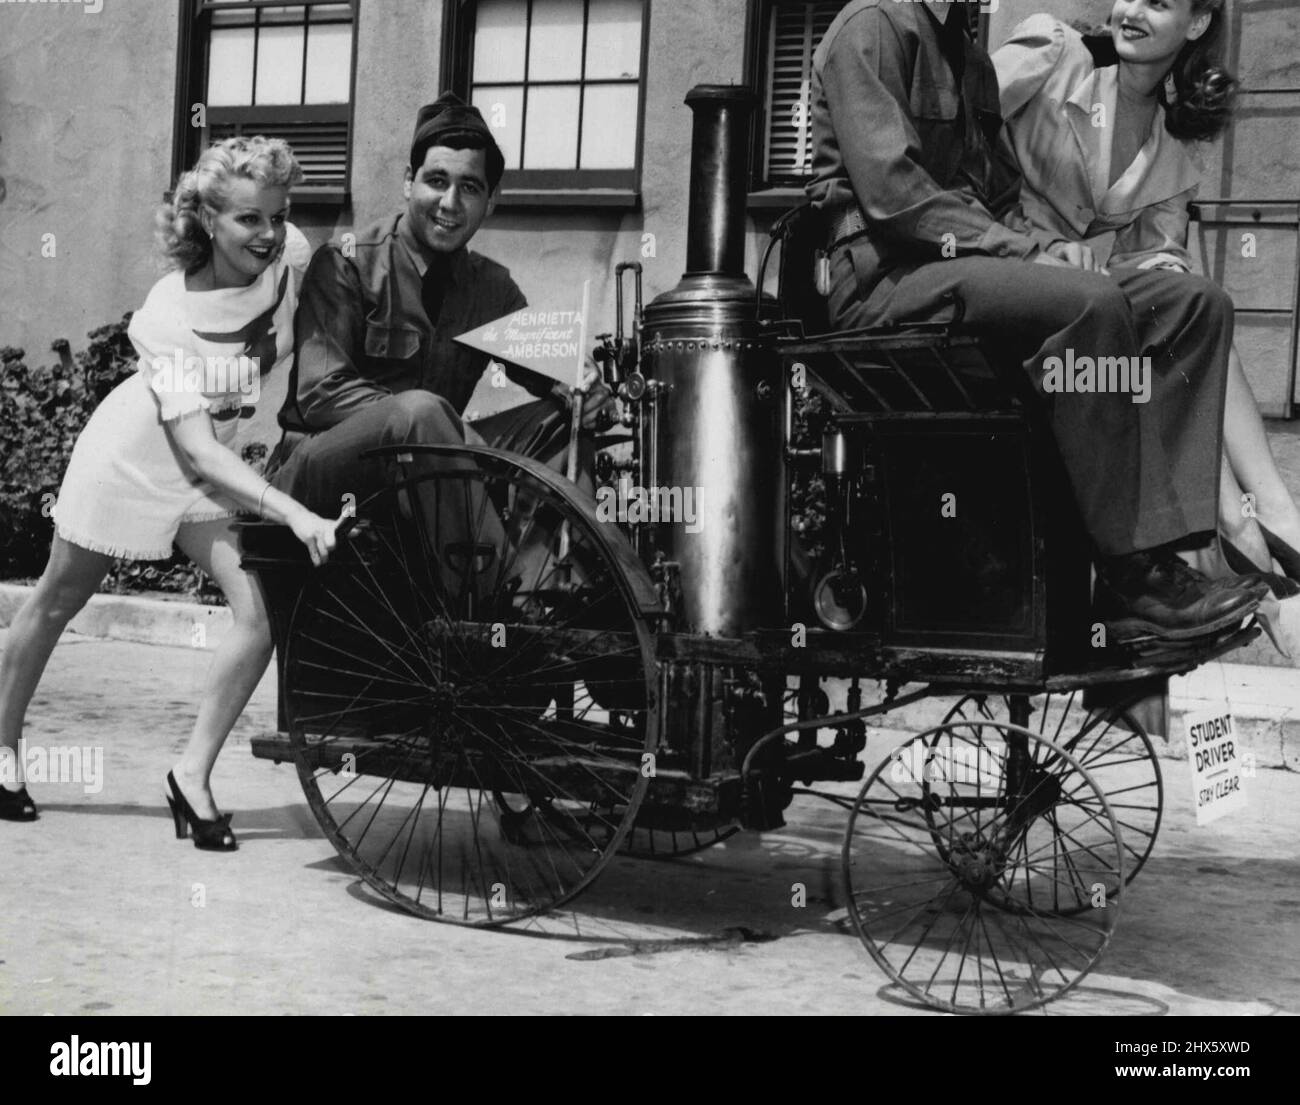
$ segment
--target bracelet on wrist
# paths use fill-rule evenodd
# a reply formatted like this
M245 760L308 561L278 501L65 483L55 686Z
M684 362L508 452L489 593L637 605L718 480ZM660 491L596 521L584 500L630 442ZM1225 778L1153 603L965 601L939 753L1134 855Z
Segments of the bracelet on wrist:
M267 493L271 488L271 485L268 481L264 486L259 496L257 511L259 517L265 519L264 508L264 500Z

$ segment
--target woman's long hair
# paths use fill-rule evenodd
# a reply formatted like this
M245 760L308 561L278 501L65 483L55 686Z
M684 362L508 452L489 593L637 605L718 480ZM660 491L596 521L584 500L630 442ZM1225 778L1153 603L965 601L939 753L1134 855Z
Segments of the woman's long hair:
M202 206L217 213L224 209L231 181L237 178L252 179L260 184L289 187L303 179L303 172L286 141L260 136L228 138L205 149L194 167L179 178L170 200L159 208L156 217L156 234L161 252L171 267L180 268L189 273L201 268L211 256L212 244L203 227L199 212Z
M1165 110L1165 126L1170 135L1183 140L1207 141L1220 134L1231 119L1237 85L1236 78L1222 65L1222 56L1226 7L1226 0L1191 0L1194 15L1210 14L1210 24L1200 37L1184 44L1173 65L1168 82L1159 88L1160 101ZM1166 88L1172 82L1173 94L1171 99Z
M1222 64L1226 0L1191 0L1194 15L1210 13L1210 25L1198 39L1185 43L1176 58L1166 80L1158 90L1159 101L1164 109L1166 131L1179 140L1207 141L1217 137L1230 122L1237 86L1237 80ZM1073 20L1071 25L1079 30L1098 67L1114 66L1120 62L1109 29L1104 26L1088 26ZM1169 96L1168 85L1172 85L1173 97Z

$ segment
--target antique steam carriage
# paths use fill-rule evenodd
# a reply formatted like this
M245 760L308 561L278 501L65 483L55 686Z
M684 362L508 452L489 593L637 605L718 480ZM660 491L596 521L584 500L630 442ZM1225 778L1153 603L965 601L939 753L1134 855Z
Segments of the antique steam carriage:
M844 906L867 951L907 993L940 1010L992 1013L1031 1009L1070 989L1094 966L1114 930L1122 890L1148 857L1161 819L1162 781L1150 739L1128 711L1155 677L1186 670L1253 637L1253 626L1158 653L1108 646L1089 615L1089 555L1049 438L1021 393L1023 373L960 331L960 303L952 325L826 335L811 275L815 228L808 208L778 220L762 269L780 246L780 295L771 300L742 271L749 94L735 87L699 86L686 97L694 113L688 271L678 286L641 310L638 266L619 266L619 330L597 352L631 433L606 435L598 470L604 483L642 489L656 499L651 519L612 524L569 482L535 462L480 447L388 449L391 486L359 508L333 561L313 572L289 532L261 524L247 528L246 562L265 579L275 618L282 734L253 742L256 756L295 762L313 813L338 850L369 885L415 915L466 925L515 926L578 895L615 856L682 856L744 830L777 828L795 793L820 793L848 811L842 858ZM943 723L866 759L867 718L935 694L958 699ZM631 337L623 336L623 283L635 269L637 305ZM464 518L444 536L427 522L451 509Z

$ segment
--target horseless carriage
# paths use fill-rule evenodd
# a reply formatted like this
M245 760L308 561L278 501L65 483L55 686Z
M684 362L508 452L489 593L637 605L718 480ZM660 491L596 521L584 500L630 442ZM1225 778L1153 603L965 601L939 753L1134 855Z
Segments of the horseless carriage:
M385 490L360 503L330 564L313 571L287 529L258 523L245 529L246 564L261 574L272 603L280 683L280 734L253 741L255 756L295 763L312 811L337 850L371 887L413 914L449 923L514 927L579 895L614 857L676 857L720 842L741 829L776 829L796 793L826 796L848 811L842 851L843 900L853 927L877 965L910 996L940 1010L997 1014L1032 1009L1070 990L1096 963L1115 929L1123 889L1149 856L1162 816L1162 782L1152 743L1130 711L1156 678L1187 670L1253 637L1254 626L1166 648L1107 643L1090 615L1090 557L1050 438L1026 400L1024 371L953 324L824 334L812 278L813 214L806 208L778 220L762 268L780 244L780 291L774 302L744 275L744 190L751 97L738 87L699 86L686 97L694 115L687 274L642 311L638 265L618 266L618 336L604 335L597 355L631 432L601 438L597 481L622 489L620 522L544 465L475 446L393 447L370 455L389 472ZM943 723L889 748L866 770L867 720L930 695L957 699ZM637 302L632 337L623 337L623 284L634 269Z

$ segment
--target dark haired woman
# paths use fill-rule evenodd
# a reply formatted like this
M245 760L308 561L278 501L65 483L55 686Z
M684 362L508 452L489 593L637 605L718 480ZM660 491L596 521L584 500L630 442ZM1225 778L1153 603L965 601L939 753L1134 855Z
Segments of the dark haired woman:
M159 238L173 270L156 283L127 330L139 357L138 372L105 397L78 439L56 503L56 534L43 577L12 623L0 668L0 759L17 763L16 788L0 782L0 820L35 821L38 810L25 788L18 749L25 713L61 631L94 593L115 558L168 559L175 544L222 587L233 616L233 627L216 651L189 743L166 781L178 838L192 831L197 848L232 851L237 841L210 794L210 775L219 751L270 660L272 646L264 600L254 580L242 570L235 516L245 510L289 526L319 564L334 546L334 525L268 484L232 450L240 409L255 402L265 372L286 371L293 351L294 269L305 268L309 251L304 237L287 223L288 189L302 175L287 143L258 137L229 139L206 150L159 214Z
M1104 273L1119 267L1192 272L1192 261L1187 249L1188 203L1196 193L1200 174L1195 161L1195 143L1215 138L1229 122L1235 81L1220 65L1225 0L1114 0L1107 36L1084 36L1049 15L1034 15L1020 24L993 57L998 73L1003 114L1024 178L1021 201L1032 223L1059 236L1048 252L1079 267ZM1229 568L1238 573L1263 571L1279 599L1300 592L1300 515L1276 468L1250 386L1234 350L1230 363L1225 409L1224 448L1219 509L1221 541ZM1112 232L1115 241L1103 268L1099 238ZM1273 558L1283 574L1272 574Z

